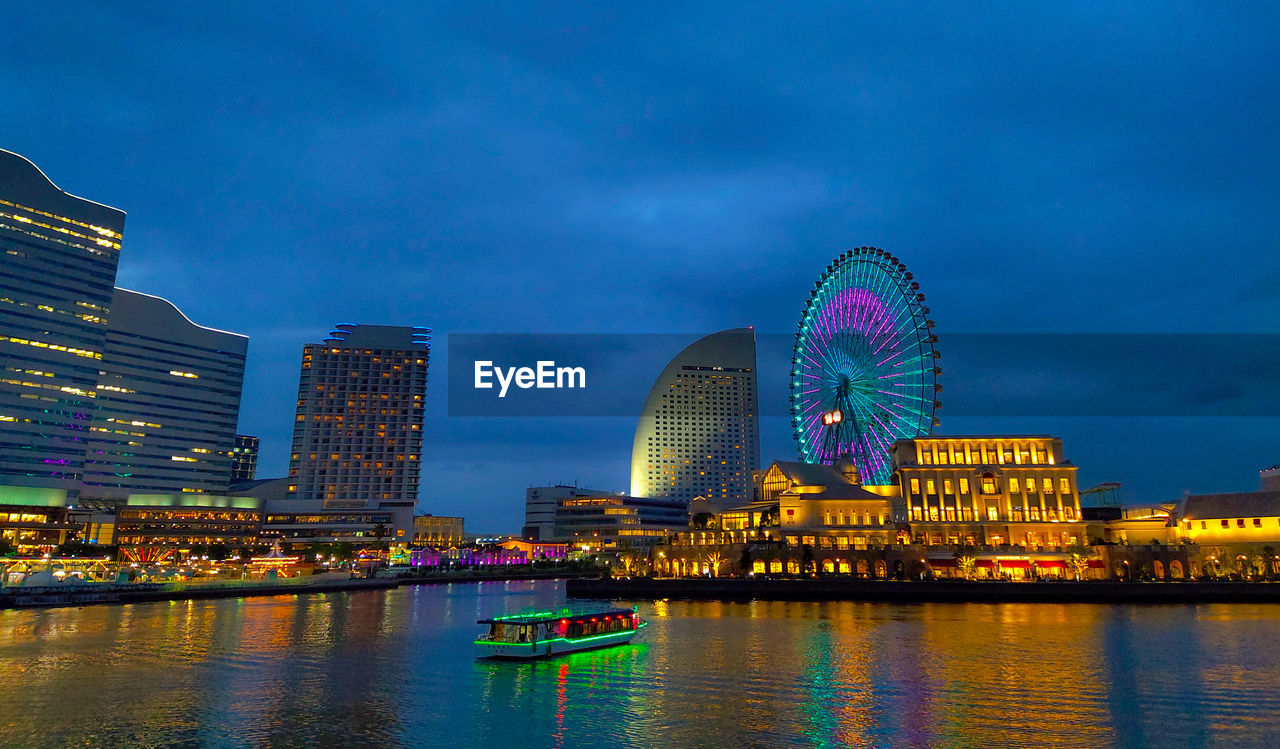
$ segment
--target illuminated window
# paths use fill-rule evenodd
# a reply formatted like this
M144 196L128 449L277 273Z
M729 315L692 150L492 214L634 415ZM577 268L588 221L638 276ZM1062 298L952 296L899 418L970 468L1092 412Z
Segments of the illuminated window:
M1069 479L1064 477L1059 479L1059 486L1060 492L1066 494L1070 493L1070 484Z
M997 492L996 480L993 474L989 472L983 474L981 478L981 489L983 494L993 494Z
M969 481L967 477L959 479L960 494L965 495L969 495Z
M944 493L949 494L954 494L954 486L952 480L948 479L945 479L943 484L944 488Z
M1245 527L1245 523L1243 518L1239 518L1238 520L1237 518L1237 527L1239 528L1243 528Z
M992 504L992 506L988 506L987 510L988 520L991 521L998 521L998 508Z
M1221 526L1224 530L1230 527L1229 520L1225 519L1223 519L1219 522L1221 522Z
M920 486L918 478L912 478L910 481L910 490L912 494L917 495L920 493Z
M1048 478L1044 478L1042 482L1042 489L1043 493L1048 494L1054 493L1052 479Z
M1254 518L1253 521L1253 526L1256 528L1260 528L1262 527L1262 523L1261 518Z
M929 494L936 494L936 485L935 480L929 478L926 482L926 492Z

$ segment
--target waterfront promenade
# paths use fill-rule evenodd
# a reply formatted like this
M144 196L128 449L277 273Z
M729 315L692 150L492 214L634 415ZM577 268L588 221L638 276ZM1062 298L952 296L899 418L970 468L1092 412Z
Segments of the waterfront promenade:
M743 601L755 600L802 601L840 600L903 603L1115 603L1119 604L1232 603L1280 603L1280 583L1219 581L1160 583L1105 581L1071 582L1013 582L945 580L916 581L891 581L837 578L768 579L764 578L594 578L569 580L565 589L570 597L592 599L655 600L664 599Z

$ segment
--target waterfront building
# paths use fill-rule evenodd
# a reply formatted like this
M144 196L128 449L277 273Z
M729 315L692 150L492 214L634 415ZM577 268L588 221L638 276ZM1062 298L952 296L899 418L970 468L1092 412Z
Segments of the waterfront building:
M313 504L326 511L355 511L360 515L392 513L396 535L402 539L413 532L412 514L418 498L423 422L430 339L428 328L338 324L323 343L305 345L303 352L289 474L288 499Z
M448 549L440 553L440 559L456 566L474 566L513 565L526 564L530 561L523 550L493 545L491 546L472 546Z
M172 493L168 494L131 494L124 505L117 510L114 530L120 561L145 563L178 561L182 553L193 551L197 547L223 546L228 553L258 546L263 517L262 503L254 498L211 494Z
M550 540L556 537L556 518L560 501L577 497L600 497L615 496L616 492L588 489L570 485L556 485L552 486L530 487L526 489L525 512L525 521L521 533L526 540Z
M229 493L236 496L254 497L262 502L264 515L261 535L264 543L279 542L285 551L303 550L315 543L341 543L364 546L387 541L404 542L412 531L412 519L407 522L408 530L397 525L403 521L403 510L372 508L330 509L319 499L304 500L291 497L289 490L294 481L288 477L270 479L260 479L235 485Z
M1088 542L1075 479L1075 467L1063 458L1061 440L1046 436L978 436L900 440L892 448L894 484L885 486L863 485L856 465L844 459L832 466L778 461L759 474L753 502L722 510L708 529L684 531L656 560L660 574L719 574L726 560L736 564L745 550L755 573L798 573L804 570L878 577L955 576L1025 579L1036 577L1101 577L1105 563L1080 550Z
M1165 544L1176 543L1178 539L1177 528L1173 520L1177 503L1164 503L1151 505L1081 507L1086 523L1086 534L1091 544Z
M525 541L518 539L507 539L499 544L502 548L522 552L528 561L562 561L568 558L568 543L559 543L531 541Z
M440 547L448 547L461 545L466 541L463 517L438 516L427 514L414 516L413 525L413 543L417 545L426 545Z
M1064 457L1061 439L1043 435L990 436L928 437L896 441L891 449L894 471L915 540L934 545L948 543L1039 546L1071 546L1088 542L1080 508L1075 466Z
M94 415L125 216L122 211L62 192L30 160L0 149L0 317L0 485L68 490L73 501L82 476L86 442Z
M236 484L256 480L256 467L260 442L259 437L253 436L236 434L234 441L234 445L230 452L231 464L231 483Z
M633 443L631 467L631 495L635 497L668 498L688 502L700 496L719 504L734 504L750 499L752 472L759 466L759 440L756 368L756 342L753 328L738 328L709 335L688 346L666 365L650 390L642 408Z
M234 448L248 337L194 324L171 301L118 287L114 291L97 392L97 412L85 452L82 496L122 499L133 492L226 493L231 480L230 451Z
M68 539L68 535L79 529L79 525L69 519L66 504L66 490L52 488L0 486L0 557L10 551L24 556L51 553Z
M1188 495L1178 504L1175 516L1171 524L1183 541L1196 546L1198 554L1193 563L1192 575L1258 577L1280 575L1280 491L1266 489L1272 486L1264 470L1260 491L1193 495Z
M526 523L522 530L523 539L531 541L571 543L580 548L584 546L592 550L650 544L672 532L686 528L689 522L688 503L680 499L634 497L614 492L557 485L542 487L529 487L526 492Z
M577 496L558 500L553 539L567 542L584 551L592 551L652 545L673 533L689 526L687 503L679 499L636 497L621 495Z

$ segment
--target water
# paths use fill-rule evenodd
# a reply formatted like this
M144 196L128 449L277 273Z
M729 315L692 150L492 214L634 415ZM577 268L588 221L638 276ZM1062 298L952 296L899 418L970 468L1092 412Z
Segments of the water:
M470 645L480 616L563 602L562 583L512 582L420 587L342 594L0 612L0 746L270 745L707 746L787 745L924 746L1278 745L1280 737L1280 605L1146 606L823 603L639 603L649 625L631 645L532 663L475 661Z

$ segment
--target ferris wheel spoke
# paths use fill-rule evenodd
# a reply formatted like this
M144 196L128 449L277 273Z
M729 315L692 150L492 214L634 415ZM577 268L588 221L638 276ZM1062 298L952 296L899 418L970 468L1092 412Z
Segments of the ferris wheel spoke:
M857 455L860 468L869 484L889 481L890 451L894 439L914 437L932 430L934 401L928 388L936 382L926 316L908 277L891 256L879 251L859 250L836 257L831 270L823 275L805 311L793 352L791 387L793 428L803 460L830 463L845 454ZM837 409L846 412L843 422L822 425L822 415Z

